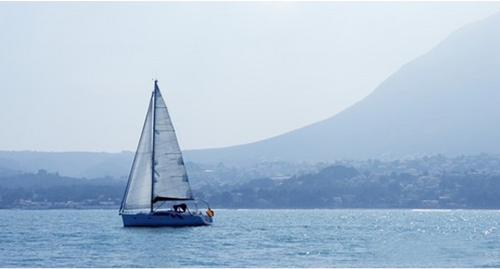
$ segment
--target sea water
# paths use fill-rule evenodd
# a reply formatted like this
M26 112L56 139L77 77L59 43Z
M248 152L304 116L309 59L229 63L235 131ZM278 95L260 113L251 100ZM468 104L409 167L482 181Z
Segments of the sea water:
M124 228L117 210L0 210L0 267L7 267L500 267L500 211L488 210L343 210L215 210L215 222L213 226L174 228Z

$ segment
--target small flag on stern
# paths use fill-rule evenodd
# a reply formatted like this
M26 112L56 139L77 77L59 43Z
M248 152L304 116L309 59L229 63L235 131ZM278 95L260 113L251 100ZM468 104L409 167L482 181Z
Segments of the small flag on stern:
M213 217L214 213L214 211L212 209L208 208L206 212L206 213L209 217Z

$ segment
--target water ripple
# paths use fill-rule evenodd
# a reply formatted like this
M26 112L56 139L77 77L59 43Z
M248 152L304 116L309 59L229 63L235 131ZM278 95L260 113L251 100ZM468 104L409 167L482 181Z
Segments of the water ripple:
M455 211L367 210L217 210L216 224L208 227L168 228L124 228L116 211L102 210L60 210L37 211L0 210L0 215L4 221L0 223L0 267L227 267L500 267L500 215L498 211L487 210Z

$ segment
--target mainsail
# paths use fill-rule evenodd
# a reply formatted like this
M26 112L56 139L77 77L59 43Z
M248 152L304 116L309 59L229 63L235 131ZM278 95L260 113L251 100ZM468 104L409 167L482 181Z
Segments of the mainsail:
M130 210L148 211L153 209L152 204L158 201L175 200L191 200L193 198L187 175L182 156L173 125L166 106L156 81L155 82L155 88L151 98L138 147L136 153L130 174L127 187L123 201L121 211Z
M155 84L155 93L156 97L155 108L154 133L153 137L154 143L154 168L153 201L164 200L191 200L193 198L181 152L172 122L169 115L168 111L157 84Z

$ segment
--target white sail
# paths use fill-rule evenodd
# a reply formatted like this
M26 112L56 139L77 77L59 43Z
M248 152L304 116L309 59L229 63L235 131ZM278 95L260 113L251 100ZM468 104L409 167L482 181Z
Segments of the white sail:
M148 110L142 131L140 139L131 170L127 187L122 205L122 210L145 210L149 211L151 207L152 193L151 189L152 187L152 168L151 170L152 162L152 129L153 115L152 111L153 105L153 97L151 99Z
M189 200L193 198L186 171L174 128L165 103L157 85L155 85L156 103L155 111L154 142L154 176L153 197L154 201L169 200Z

